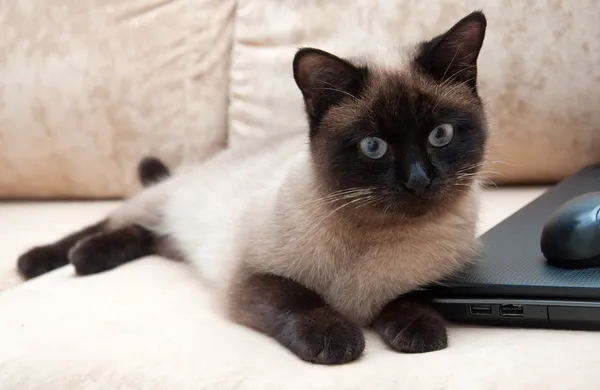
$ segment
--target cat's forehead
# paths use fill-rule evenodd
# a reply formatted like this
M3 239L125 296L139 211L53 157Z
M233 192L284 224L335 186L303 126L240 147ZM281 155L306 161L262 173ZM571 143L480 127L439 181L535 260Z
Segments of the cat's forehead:
M479 109L480 103L478 99L466 85L447 83L438 83L421 73L418 69L412 68L394 72L375 68L370 70L369 78L363 93L364 103L370 105L375 112L397 112L401 109L405 115L409 109L414 115L420 110L424 112L433 111L437 108L449 108L471 112Z
M434 121L437 114L443 110L461 111L479 117L482 111L481 100L465 85L453 83L438 83L423 74L417 69L409 67L395 70L371 65L368 69L368 74L361 92L352 99L346 99L345 102L331 110L327 120L330 133L343 133L349 131L349 124L370 122L374 124L408 122L407 125L417 125L421 123Z
M405 118L426 115L434 109L437 99L435 94L423 89L417 84L411 81L409 77L401 75L395 76L391 76L383 77L379 80L374 80L367 86L364 98L364 102L369 108L370 113L377 118L390 118L388 117Z

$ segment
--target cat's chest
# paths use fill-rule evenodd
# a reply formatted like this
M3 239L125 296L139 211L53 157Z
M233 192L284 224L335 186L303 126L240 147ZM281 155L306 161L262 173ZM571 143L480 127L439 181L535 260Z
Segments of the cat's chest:
M397 296L416 287L421 278L415 273L417 269L416 265L419 261L415 254L405 250L404 254L390 248L383 250L367 251L354 258L347 258L344 265L332 267L329 277L319 280L321 293L328 303L344 314L359 322L367 322L386 303Z
M324 297L329 304L348 317L360 323L366 323L389 301L400 295L439 278L453 271L467 260L462 256L472 245L468 235L462 237L459 243L447 235L443 236L424 231L417 235L395 236L386 241L370 244L366 243L360 248L349 246L340 251L339 247L328 250L322 248L319 256L310 257L313 266L304 268L313 272L303 272L301 278L308 286L313 288Z

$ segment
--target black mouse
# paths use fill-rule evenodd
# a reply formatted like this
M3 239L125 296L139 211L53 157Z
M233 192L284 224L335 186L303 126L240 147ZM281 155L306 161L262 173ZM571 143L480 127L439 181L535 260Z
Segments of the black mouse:
M541 250L548 263L554 266L565 268L581 268L600 267L600 192L592 192L574 198L557 208L543 227L541 238Z

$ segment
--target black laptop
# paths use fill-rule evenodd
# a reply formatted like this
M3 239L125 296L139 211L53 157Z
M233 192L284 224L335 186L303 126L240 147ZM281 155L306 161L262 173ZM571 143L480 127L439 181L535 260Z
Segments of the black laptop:
M590 192L600 191L600 165L588 167L561 182L481 236L484 248L481 258L473 265L460 274L421 291L448 320L457 322L509 326L580 329L600 329L600 268L594 268L573 270L553 267L547 263L540 249L540 235L544 224L557 207L577 196Z

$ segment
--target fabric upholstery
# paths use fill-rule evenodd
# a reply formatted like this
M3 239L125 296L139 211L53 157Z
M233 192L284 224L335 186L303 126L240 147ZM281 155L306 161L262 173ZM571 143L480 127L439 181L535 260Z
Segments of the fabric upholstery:
M396 46L427 39L445 31L461 18L475 9L483 9L488 18L488 28L479 63L480 79L480 92L488 107L492 132L491 149L487 171L498 182L538 182L558 180L588 164L600 162L600 16L600 3L593 0L582 1L454 0L429 1L413 0L344 0L323 2L318 0L238 0L231 77L231 98L229 122L230 144L237 144L272 133L302 131L305 125L301 96L292 78L291 63L294 53L299 46L315 46L342 56L353 55L382 48L391 50Z
M143 155L150 154L160 156L171 165L203 159L226 145L227 87L235 0L46 0L42 1L7 1L0 8L0 171L0 197L105 197L129 194L139 187L135 179L135 166Z
M345 56L423 39L442 31L474 8L483 8L489 19L488 33L480 61L481 91L488 105L493 133L488 170L498 182L538 182L557 180L589 163L598 161L599 132L600 34L600 5L592 0L577 2L543 0L532 2L501 0L428 1L390 0L375 2L363 0L336 1L212 0L134 0L94 2L90 0L51 0L43 2L9 2L1 8L0 99L0 197L105 197L127 195L139 188L134 176L136 164L144 154L156 154L173 166L205 158L226 145L229 125L230 145L277 132L304 131L301 97L292 80L290 62L297 47L307 45L319 46Z
M5 390L22 390L109 389L113 390L216 389L358 389L490 389L529 390L533 388L587 390L597 382L597 371L600 364L600 332L494 328L454 325L450 329L450 346L446 350L422 355L401 354L388 350L375 334L367 332L367 348L363 357L355 363L333 367L324 367L302 362L270 338L228 322L216 309L201 281L187 265L155 257L149 257L105 273L87 277L74 277L72 268L65 267L0 293L0 389ZM63 214L61 230L74 229L103 213L114 203L17 204L1 206L1 216L10 216L15 227ZM484 231L540 194L544 189L501 189L486 191L479 231ZM51 233L46 224L36 223L10 237L24 247L63 233ZM0 250L0 259L13 264L16 253L2 246ZM14 229L6 224L0 226L0 234L4 237Z

